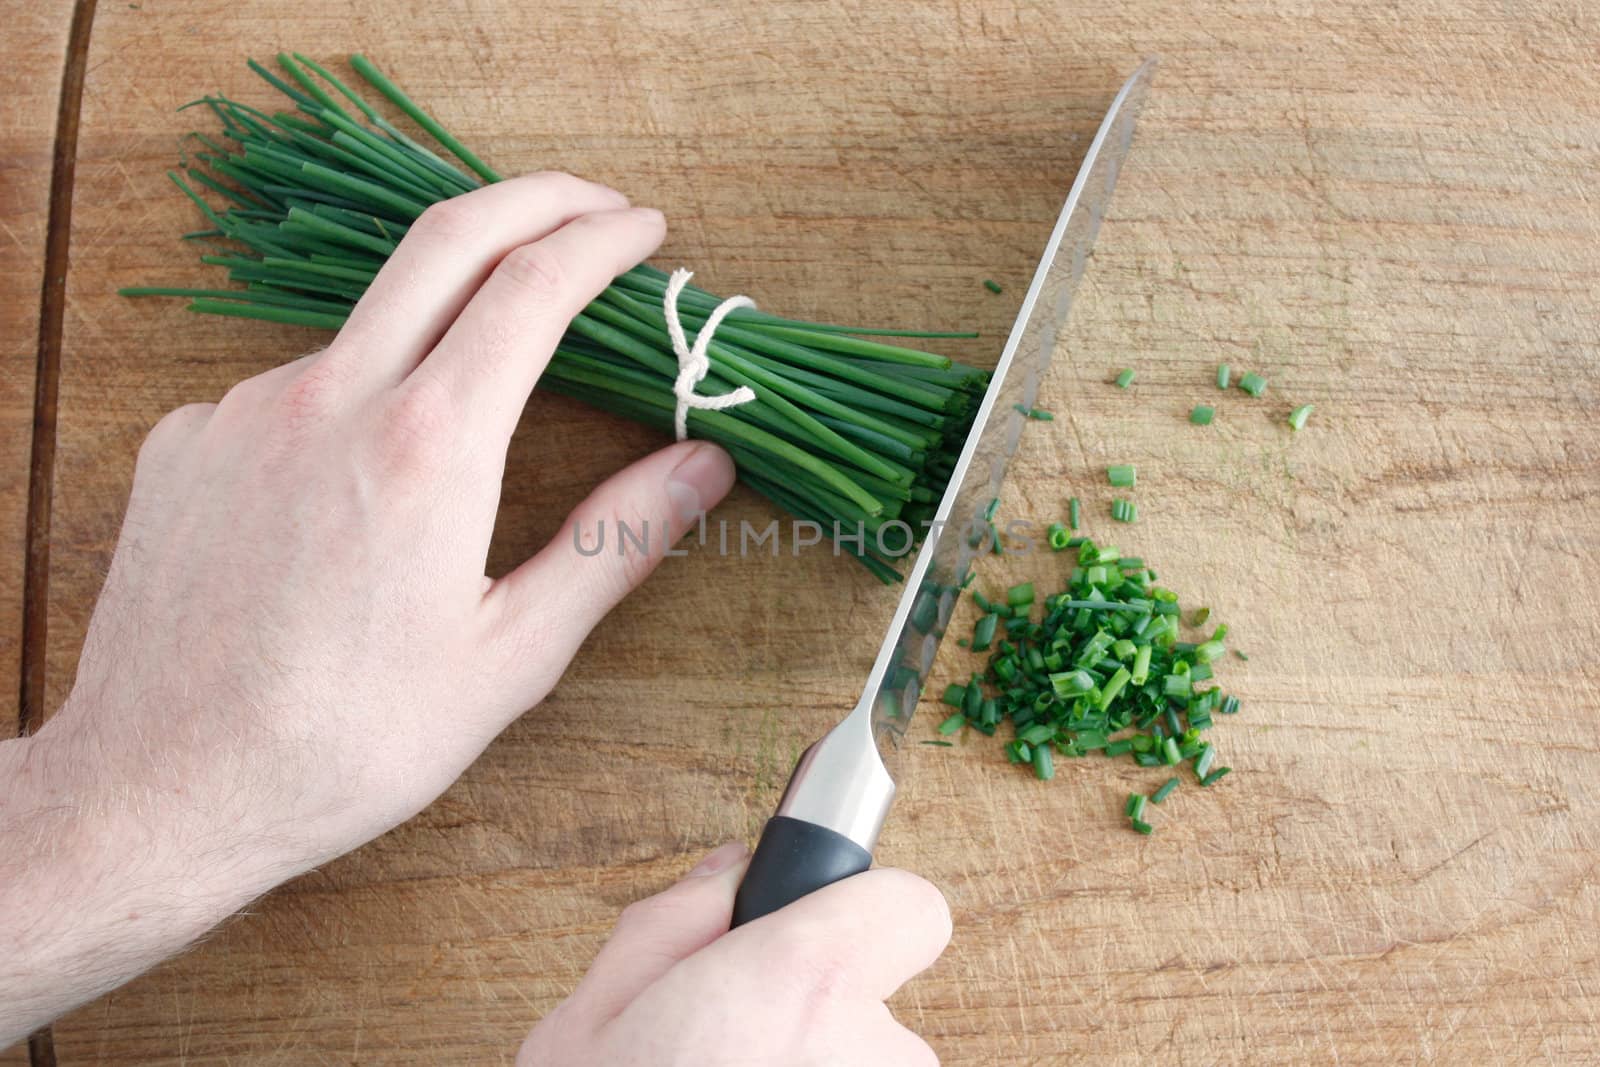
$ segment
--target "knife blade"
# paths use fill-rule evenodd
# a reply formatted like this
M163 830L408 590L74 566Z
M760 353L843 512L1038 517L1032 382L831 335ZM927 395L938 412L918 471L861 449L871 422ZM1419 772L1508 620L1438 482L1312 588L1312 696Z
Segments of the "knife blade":
M1006 469L1020 439L1026 411L1034 405L1129 146L1157 62L1153 57L1139 66L1113 100L1092 141L1056 221L946 488L914 563L858 703L849 715L801 756L774 815L767 823L735 900L734 926L752 921L841 878L866 870L896 789L884 759L898 748L918 701L961 590L980 551L987 552L985 509L999 495Z

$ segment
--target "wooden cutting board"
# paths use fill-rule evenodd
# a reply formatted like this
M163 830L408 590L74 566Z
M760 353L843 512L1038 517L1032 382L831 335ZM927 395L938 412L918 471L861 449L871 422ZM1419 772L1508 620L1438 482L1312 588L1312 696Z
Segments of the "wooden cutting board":
M39 5L7 16L5 33L7 62L0 64L0 684L5 685L7 711L0 715L0 736L14 736L20 724L30 459L34 425L34 390L51 180L52 149L56 130L58 96L72 10ZM0 1067L23 1067L29 1063L29 1049L21 1045L0 1051Z
M657 263L693 265L708 286L806 317L982 329L950 352L992 362L1087 138L1119 82L1147 54L1166 57L1042 401L1059 415L1027 433L1001 514L1049 523L1080 495L1092 534L1145 557L1189 602L1208 605L1250 657L1218 672L1245 707L1214 734L1234 774L1216 789L1181 788L1146 839L1127 830L1121 799L1166 777L1107 759L1064 761L1051 784L1013 771L990 740L912 749L879 857L937 882L956 913L952 948L893 1005L951 1063L1585 1063L1600 1059L1600 799L1592 766L1600 744L1600 437L1592 412L1600 400L1599 21L1580 5L1465 5L1428 0L1311 7L1134 0L1111 9L1012 3L511 4L324 3L101 4L84 95L55 471L48 663L51 702L63 698L121 513L138 440L161 413L305 351L322 339L304 331L210 320L112 295L124 283L210 279L174 240L192 217L161 176L194 119L172 108L208 89L262 101L241 59L298 47L332 59L363 49L505 171L561 166L608 182L666 211L674 227ZM757 833L797 752L852 704L896 592L827 553L725 560L704 552L673 562L599 629L555 694L506 733L455 788L411 824L271 896L183 958L70 1016L54 1029L59 1063L496 1062L574 985L625 903L666 886L718 842ZM594 481L661 442L653 432L541 395L514 440L493 567L507 567L541 544ZM1104 465L1137 463L1139 523L1112 525ZM982 585L1059 581L1061 561L1040 554L990 563ZM1219 360L1271 380L1259 401L1212 385ZM952 641L941 654L934 691L976 666ZM739 491L718 516L766 520L767 505ZM1283 423L1299 403L1317 405L1303 433ZM1208 429L1184 419L1196 402L1219 407ZM1127 392L1107 384L1124 365L1139 371Z

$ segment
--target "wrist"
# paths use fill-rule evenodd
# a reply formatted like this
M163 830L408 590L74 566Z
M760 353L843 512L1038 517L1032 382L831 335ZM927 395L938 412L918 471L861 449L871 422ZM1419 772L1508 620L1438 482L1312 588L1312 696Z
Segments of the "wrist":
M33 1028L125 981L183 949L247 902L295 872L269 850L250 848L225 819L218 821L207 796L191 796L158 773L147 773L156 763L148 751L141 760L125 750L108 759L105 743L72 708L66 708L35 736L0 743L0 941L15 947L0 963L0 1031L11 1025ZM1 1047L21 1033L2 1032Z

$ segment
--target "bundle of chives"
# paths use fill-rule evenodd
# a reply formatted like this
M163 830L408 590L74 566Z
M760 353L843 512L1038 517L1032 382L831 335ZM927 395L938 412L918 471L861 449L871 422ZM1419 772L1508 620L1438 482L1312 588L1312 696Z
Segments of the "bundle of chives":
M468 169L463 170L396 127L348 85L317 63L297 53L277 56L291 83L251 59L249 67L294 104L296 111L269 113L217 95L197 101L221 122L223 141L194 132L198 151L169 177L199 208L210 225L184 238L232 242L201 260L224 268L244 289L124 288L124 296L186 296L191 311L337 329L411 225L430 204L501 179L361 55L349 61L358 75ZM977 335L847 327L794 320L743 308L729 315L710 346L711 371L699 390L711 396L749 385L757 399L723 411L690 409L689 435L719 443L733 456L745 483L800 519L816 522L883 580L894 581L907 527L918 538L943 491L989 374L941 356L869 337L957 338ZM676 364L661 305L669 276L643 264L625 273L573 321L540 383L542 387L671 431ZM690 285L678 298L680 319L691 332L701 327L720 298ZM226 201L214 208L201 189ZM897 519L906 527L885 531Z

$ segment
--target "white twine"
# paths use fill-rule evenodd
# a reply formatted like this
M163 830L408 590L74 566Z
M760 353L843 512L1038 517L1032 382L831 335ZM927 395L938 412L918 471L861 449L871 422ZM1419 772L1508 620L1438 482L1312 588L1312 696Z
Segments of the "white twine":
M751 387L743 386L721 396L707 396L695 393L695 387L709 374L710 364L708 350L714 332L729 313L738 308L755 308L755 303L746 296L736 295L721 302L713 311L698 333L691 348L676 310L678 296L693 275L690 271L680 268L673 272L664 295L663 306L668 330L680 368L673 390L677 399L675 422L676 439L681 441L687 438L687 417L689 409L720 410L749 402L757 398Z

